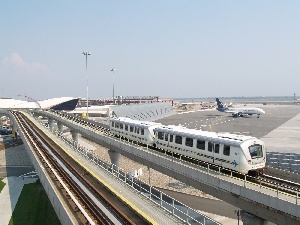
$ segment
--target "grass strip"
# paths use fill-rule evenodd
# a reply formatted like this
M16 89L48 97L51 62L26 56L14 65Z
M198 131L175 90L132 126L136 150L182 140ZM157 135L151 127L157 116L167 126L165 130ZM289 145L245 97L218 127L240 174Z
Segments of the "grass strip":
M7 184L3 182L1 178L0 181L0 193L4 187L4 186Z
M24 185L24 186L20 195L12 216L10 220L9 225L34 225L38 224L49 225L57 224L57 225L61 224L42 185L37 179L37 182Z

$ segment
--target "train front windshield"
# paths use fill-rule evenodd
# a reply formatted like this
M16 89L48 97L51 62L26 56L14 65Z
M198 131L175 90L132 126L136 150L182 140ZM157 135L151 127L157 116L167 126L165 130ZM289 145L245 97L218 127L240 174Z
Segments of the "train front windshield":
M262 145L251 145L253 146L249 146L249 151L252 159L256 158L260 158L264 156L263 155Z

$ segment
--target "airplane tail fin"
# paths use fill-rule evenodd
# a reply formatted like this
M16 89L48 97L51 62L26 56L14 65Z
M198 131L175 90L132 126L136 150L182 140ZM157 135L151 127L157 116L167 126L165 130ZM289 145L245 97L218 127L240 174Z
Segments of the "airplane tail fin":
M219 98L216 98L216 100L218 108L224 108L224 104L223 106L222 102L220 102Z
M217 106L218 106L217 109L218 111L223 112L229 108L225 107L224 107L223 103L218 99L220 98L216 98Z

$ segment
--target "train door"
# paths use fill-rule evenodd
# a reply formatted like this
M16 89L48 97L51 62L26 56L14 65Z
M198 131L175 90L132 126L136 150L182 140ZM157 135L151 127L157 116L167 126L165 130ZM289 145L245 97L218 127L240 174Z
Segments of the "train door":
M208 144L207 148L208 152L208 157L207 155L208 159L208 162L210 162L214 163L214 143L209 141L208 140Z
M219 144L212 142L208 142L208 151L210 154L210 160L208 160L215 164L222 165L221 161L220 160L220 144Z
M173 140L173 134L169 134L169 137L168 146L171 147Z
M169 134L167 133L164 134L164 139L166 144L165 144L168 148L169 144L169 136L168 138Z
M213 149L214 155L214 164L221 165L222 165L222 161L219 159L221 158L220 155L220 144L214 143Z

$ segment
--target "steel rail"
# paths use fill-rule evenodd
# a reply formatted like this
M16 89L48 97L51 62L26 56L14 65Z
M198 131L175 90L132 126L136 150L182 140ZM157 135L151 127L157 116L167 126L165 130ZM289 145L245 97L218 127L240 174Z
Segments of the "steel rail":
M64 178L68 184L73 190L76 196L79 198L83 205L86 205L92 215L93 218L95 218L95 221L99 222L102 224L112 224L109 222L107 222L107 217L105 221L103 219L104 215L101 214L101 212L91 199L88 198L79 187L67 173L58 165L57 165L55 170L59 171ZM85 179L84 178L80 173L75 170L71 164L62 158L49 141L45 140L45 138L40 134L38 134L39 138L42 139L45 145L53 150L58 157L66 164L68 168L71 168L76 175L77 179L79 177L88 187L90 189L103 201L119 216L121 217L123 221L127 224L136 224L129 219L125 214L110 202L110 200L103 195L100 191L95 189L91 183ZM50 159L53 163L57 163L56 162L53 158L54 157L49 156L49 161ZM44 147L40 144L39 144L42 149ZM43 153L47 155L47 151ZM30 123L30 120L25 122ZM17 115L20 117L20 114Z

